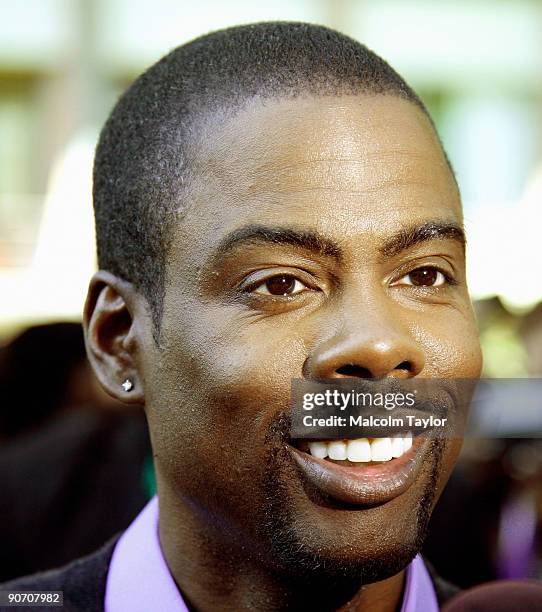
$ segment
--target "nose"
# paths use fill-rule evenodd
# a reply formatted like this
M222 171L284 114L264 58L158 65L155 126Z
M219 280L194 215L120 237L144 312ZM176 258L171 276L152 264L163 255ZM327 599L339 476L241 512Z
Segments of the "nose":
M423 370L425 363L424 352L412 334L397 321L381 313L368 319L366 315L362 324L350 324L341 328L334 336L323 341L316 346L305 362L303 370L306 377L317 379L358 378L374 379L381 378L410 378L417 375Z

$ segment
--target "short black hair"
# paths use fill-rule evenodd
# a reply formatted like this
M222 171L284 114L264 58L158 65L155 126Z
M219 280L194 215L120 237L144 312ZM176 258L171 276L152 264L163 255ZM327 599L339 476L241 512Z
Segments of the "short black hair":
M422 102L404 80L382 59L362 44L345 35L323 26L290 22L265 22L223 29L198 38L175 49L143 73L119 99L102 131L95 154L93 191L99 266L131 282L149 300L156 334L159 330L164 292L166 262L172 223L183 206L183 195L190 176L190 154L191 132L198 119L215 112L236 112L253 97L267 98L296 97L301 95L386 94L398 96L415 104L431 119Z

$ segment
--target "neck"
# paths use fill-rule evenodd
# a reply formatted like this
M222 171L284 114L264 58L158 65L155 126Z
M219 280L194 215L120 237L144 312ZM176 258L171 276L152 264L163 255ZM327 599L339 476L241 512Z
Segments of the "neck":
M160 516L159 529L161 545L169 569L186 602L194 609L202 611L257 610L261 612L281 610L334 610L342 612L355 612L369 609L373 612L395 612L400 610L404 581L404 571L382 581L365 585L350 580L338 580L336 576L326 579L325 573L315 571L314 578L294 579L290 574L273 571L265 562L262 555L254 551L248 542L242 540L241 533L228 537L223 534L229 531L204 514L185 504L176 496L170 495L160 487Z

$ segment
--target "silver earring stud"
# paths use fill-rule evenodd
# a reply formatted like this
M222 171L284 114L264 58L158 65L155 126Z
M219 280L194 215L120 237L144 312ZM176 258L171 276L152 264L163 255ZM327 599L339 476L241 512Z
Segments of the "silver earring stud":
M121 387L122 386L125 392L130 392L133 388L134 385L133 385L132 381L128 378L122 383Z

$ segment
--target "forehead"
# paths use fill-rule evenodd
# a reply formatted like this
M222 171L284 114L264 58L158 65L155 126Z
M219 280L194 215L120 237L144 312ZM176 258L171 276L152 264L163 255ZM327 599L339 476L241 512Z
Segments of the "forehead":
M182 224L193 245L195 232L203 241L246 224L269 221L308 226L342 236L395 231L401 226L432 218L445 218L461 222L461 208L458 192L436 135L428 119L417 106L399 97L375 95L267 100L254 100L235 116L226 120L212 117L202 128L192 171L194 178L190 209Z

